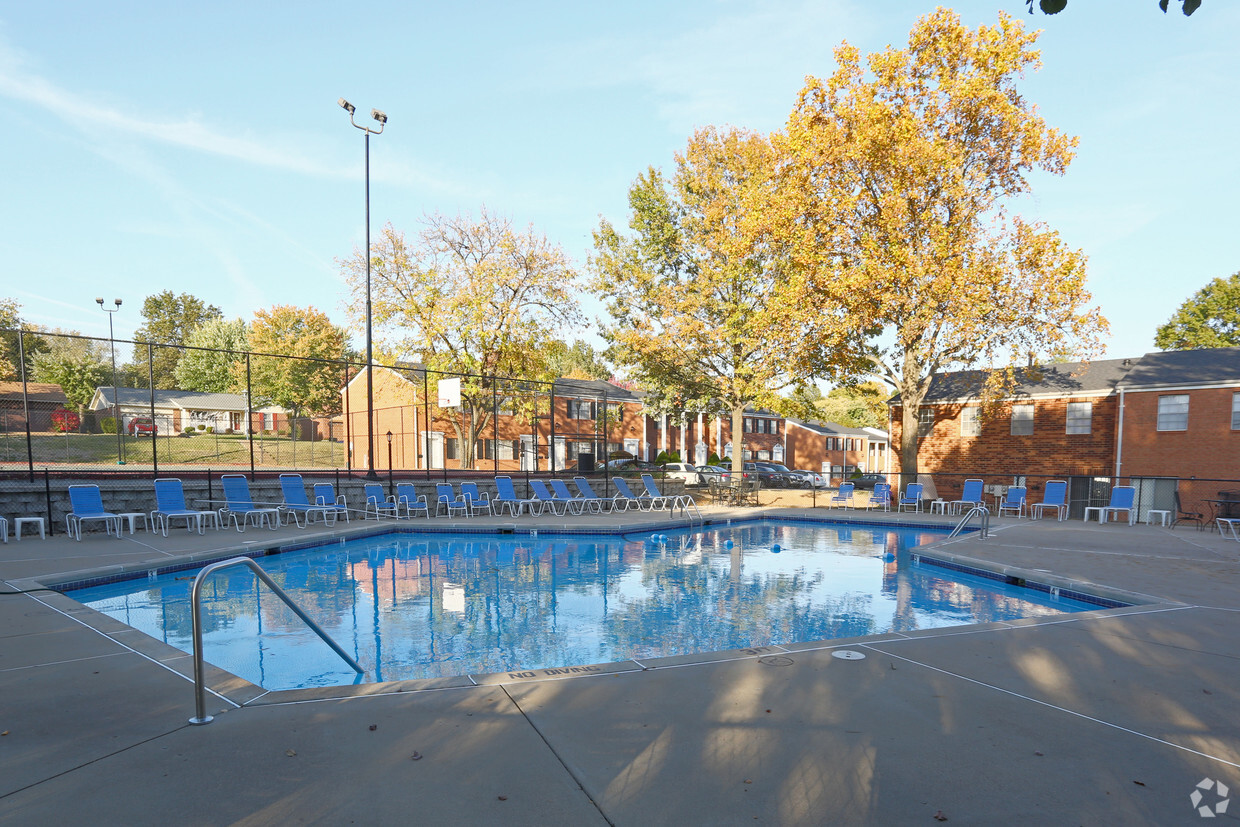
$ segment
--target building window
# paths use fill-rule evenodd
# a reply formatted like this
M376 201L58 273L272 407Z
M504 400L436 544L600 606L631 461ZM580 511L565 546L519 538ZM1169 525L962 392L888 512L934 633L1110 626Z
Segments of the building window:
M752 432L752 420L749 418L743 418L743 432L748 433Z
M477 445L477 458L484 460L511 460L515 458L517 449L515 441L509 440L485 440L478 440Z
M931 433L934 423L934 409L928 406L924 406L920 408L918 415L918 438L923 439Z
M767 450L759 450L757 453L757 461L770 461L770 455Z
M981 435L981 422L978 407L966 407L961 410L960 425L960 435L963 437L976 437Z
M1019 404L1012 406L1011 413L1011 428L1010 433L1013 435L1033 435L1033 426L1035 405L1031 404Z
M1189 406L1189 397L1186 393L1179 395L1168 395L1159 397L1158 404L1157 431L1183 431L1187 430Z
M1091 434L1092 410L1092 402L1069 402L1067 406L1066 421L1066 434Z
M1234 393L1233 394L1231 420L1231 428L1234 430L1240 430L1240 392Z
M567 403L567 415L569 419L582 420L592 420L595 418L594 413L594 401L571 399Z
M444 453L446 459L457 459L457 438L446 438L444 441Z

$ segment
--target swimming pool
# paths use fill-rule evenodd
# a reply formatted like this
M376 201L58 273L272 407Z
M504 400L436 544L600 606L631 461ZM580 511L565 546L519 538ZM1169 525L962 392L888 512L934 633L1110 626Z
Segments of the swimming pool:
M426 534L392 533L260 558L259 563L292 598L367 670L357 676L244 567L215 572L202 589L205 660L269 690L562 667L878 634L1096 609L1100 606L916 563L907 550L946 535L934 530L797 522L761 521L722 527L668 532L664 541L641 536ZM191 651L190 571L67 592L76 600L185 651Z

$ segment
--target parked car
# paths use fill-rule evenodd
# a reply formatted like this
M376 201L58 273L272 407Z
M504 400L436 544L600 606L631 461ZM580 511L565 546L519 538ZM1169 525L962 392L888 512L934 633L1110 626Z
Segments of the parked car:
M146 435L153 435L157 434L157 426L150 417L135 417L127 424L128 432L131 436Z
M684 480L686 484L696 485L705 484L705 478L700 472L698 468L692 464L680 462L668 463L662 467L666 477L676 479Z
M789 483L785 475L767 463L745 462L744 467L745 474L756 474L763 487L787 487Z
M809 487L817 489L826 489L829 485L829 479L823 474L816 471L806 470L802 470L797 473L805 475L809 482Z
M612 473L621 472L655 473L659 471L660 467L646 461L632 458L623 458L608 461L607 467Z
M846 481L853 483L855 490L872 490L876 484L886 483L887 479L884 475L875 473L868 473L847 479Z
M706 465L697 467L699 472L707 482L715 481L728 482L731 476L731 472L730 468L717 465Z

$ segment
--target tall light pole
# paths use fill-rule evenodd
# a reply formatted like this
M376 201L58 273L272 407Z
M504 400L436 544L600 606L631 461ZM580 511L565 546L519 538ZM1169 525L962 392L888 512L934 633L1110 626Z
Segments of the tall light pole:
M126 464L123 457L122 434L123 423L120 411L119 394L117 386L115 351L115 344L113 332L113 314L119 311L123 301L118 298L114 300L115 307L111 309L107 308L102 297L97 297L96 302L104 312L108 314L109 326L109 337L111 348L111 364L113 383L113 417L116 429L118 465Z
M363 124L358 124L354 118L356 107L343 98L339 98L338 104L349 113L352 125L365 133L365 190L366 212L366 333L367 439L367 467L366 480L379 480L374 468L374 449L373 388L372 365L373 361L372 338L371 272L369 173L369 138L371 134L381 134L388 119L387 115L380 110L372 109L370 117L380 125L377 130Z

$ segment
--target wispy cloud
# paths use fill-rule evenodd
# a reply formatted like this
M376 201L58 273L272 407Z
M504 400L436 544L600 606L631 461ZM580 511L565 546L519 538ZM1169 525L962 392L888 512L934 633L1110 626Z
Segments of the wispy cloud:
M832 51L848 31L854 37L873 29L850 0L791 0L780 2L736 4L699 26L660 37L655 28L638 40L628 36L604 37L573 45L548 55L542 71L569 88L598 88L631 85L646 88L655 96L659 114L675 134L687 134L693 127L711 123L730 123L762 130L779 126L805 74L827 75L834 67ZM755 112L771 112L772 123L739 122Z

